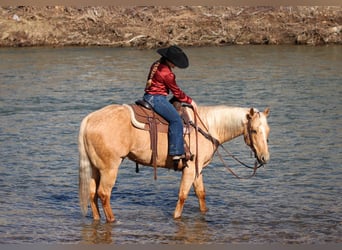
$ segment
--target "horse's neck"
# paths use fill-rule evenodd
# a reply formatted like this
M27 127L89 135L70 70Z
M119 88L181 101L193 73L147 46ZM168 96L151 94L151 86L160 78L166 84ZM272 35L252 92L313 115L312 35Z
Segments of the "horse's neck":
M223 143L239 136L243 134L244 130L244 125L247 121L246 116L248 109L244 108L223 106L214 106L210 107L202 107L199 113L202 113L205 118L207 125L208 130L209 128L209 133L217 139L218 139L220 143Z

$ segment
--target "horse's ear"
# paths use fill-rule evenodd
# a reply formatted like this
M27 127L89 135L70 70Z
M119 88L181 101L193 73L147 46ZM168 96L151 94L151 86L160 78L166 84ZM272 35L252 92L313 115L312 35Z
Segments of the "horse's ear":
M267 107L264 111L263 113L264 113L266 117L268 117L270 113L270 108Z
M247 113L247 118L248 120L252 118L253 117L255 112L254 113L254 108L250 108L248 115Z

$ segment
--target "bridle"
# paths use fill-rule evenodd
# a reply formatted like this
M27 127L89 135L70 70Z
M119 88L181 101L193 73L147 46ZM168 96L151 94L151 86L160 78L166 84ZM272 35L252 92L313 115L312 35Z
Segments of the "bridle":
M252 133L252 127L251 125L252 119L248 119L246 126L244 130L244 138L246 145L248 145L254 154L255 159L256 159L253 167L248 165L240 160L225 148L221 143L221 147L227 154L229 156L239 163L243 166L247 168L253 169L253 173L249 176L243 178L237 175L232 169L227 166L218 150L217 149L217 153L221 161L230 173L232 173L236 178L241 179L247 179L252 177L256 175L256 170L265 165L262 163L257 163L260 161L257 159L257 155L253 140ZM260 117L260 113L258 111L258 113Z
M209 134L208 128L205 125L197 112L194 111L195 122L189 121L189 124L195 128L196 134L196 160L198 154L198 131L207 139L212 142L212 143L216 148L215 152L219 157L221 161L227 170L238 179L247 179L251 178L256 175L257 170L265 164L261 163L258 164L258 161L255 147L254 146L252 134L252 128L251 124L252 120L251 118L247 120L246 127L244 130L244 138L245 142L251 149L254 154L256 160L253 167L248 165L240 160L226 149L216 138ZM239 163L243 166L247 168L253 169L253 173L247 177L241 177L236 174L224 161L222 156L218 149L220 146L227 154L229 156ZM197 118L204 127L206 131L205 131L197 125ZM196 176L198 176L198 161L195 162L196 172ZM258 112L258 113L260 117L260 112Z
M252 118L248 118L246 125L246 128L244 130L244 138L246 145L248 145L254 154L254 157L257 158L257 154L254 144L255 146L253 139L252 132L253 134L252 127ZM260 118L260 112L256 113L258 114Z

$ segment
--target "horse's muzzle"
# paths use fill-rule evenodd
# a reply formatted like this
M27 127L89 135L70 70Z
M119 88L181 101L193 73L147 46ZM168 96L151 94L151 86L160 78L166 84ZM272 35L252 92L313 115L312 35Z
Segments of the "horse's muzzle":
M265 154L261 154L256 157L259 164L264 164L268 163L268 162L270 158L270 157L269 153Z

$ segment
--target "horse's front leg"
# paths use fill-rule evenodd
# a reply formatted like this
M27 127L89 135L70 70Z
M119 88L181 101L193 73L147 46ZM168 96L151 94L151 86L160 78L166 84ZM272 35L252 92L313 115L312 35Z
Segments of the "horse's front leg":
M185 201L187 198L191 187L194 182L195 174L194 167L189 167L191 166L184 168L182 175L179 192L177 205L176 206L174 213L174 218L176 219L181 217Z
M206 197L205 189L203 181L203 177L201 173L195 180L193 184L194 190L198 198L200 211L203 212L207 212L208 210L206 206L205 196Z

